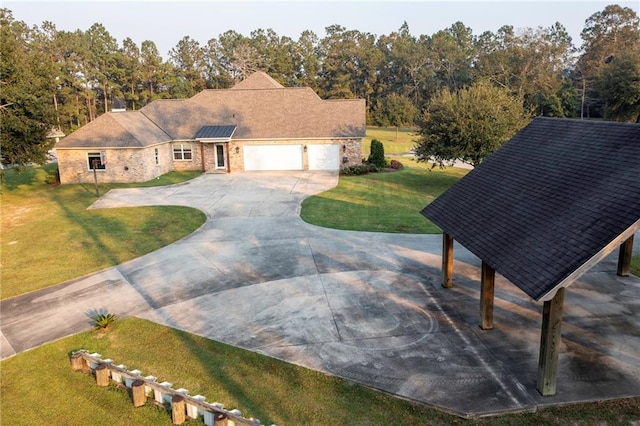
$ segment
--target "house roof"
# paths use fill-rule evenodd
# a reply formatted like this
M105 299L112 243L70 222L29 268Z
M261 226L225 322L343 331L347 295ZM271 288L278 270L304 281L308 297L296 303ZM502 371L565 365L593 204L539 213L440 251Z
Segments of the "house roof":
M204 126L238 126L233 139L297 139L320 138L363 138L365 134L365 100L323 100L310 88L284 87L263 72L256 72L230 89L205 90L188 99L176 100L157 100L134 112L104 114L60 141L55 148L108 147L145 147L162 141L179 140L192 140Z
M187 140L192 138L204 123L234 124L238 127L233 139L333 138L355 137L360 138L365 137L365 101L361 99L353 100L323 100L310 88L293 88L283 87L263 73L254 73L244 81L229 89L205 90L183 102L157 100L140 109L144 114L161 127L176 140Z
M236 129L236 125L212 125L210 126L204 126L200 128L194 137L194 139L230 139L234 133Z
M251 75L247 78L234 85L231 89L234 90L251 90L262 89L285 88L283 86L271 77L266 73L261 71L257 71Z
M640 228L640 125L618 123L545 118L539 117L443 194L420 212L535 300L548 300L558 288L568 286L590 267Z
M171 140L171 137L139 111L130 111L126 112L107 112L64 138L56 144L56 148L108 148L131 147L144 147Z

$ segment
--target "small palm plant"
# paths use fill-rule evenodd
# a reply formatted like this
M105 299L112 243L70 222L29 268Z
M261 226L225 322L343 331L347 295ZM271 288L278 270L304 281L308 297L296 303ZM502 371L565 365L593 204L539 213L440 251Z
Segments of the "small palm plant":
M115 314L109 313L99 313L92 317L94 324L94 330L101 330L105 331L115 322L117 318Z

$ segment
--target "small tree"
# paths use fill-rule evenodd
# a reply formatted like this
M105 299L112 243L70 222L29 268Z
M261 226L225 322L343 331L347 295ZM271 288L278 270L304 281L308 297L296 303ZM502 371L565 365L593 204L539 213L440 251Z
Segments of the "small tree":
M386 167L386 162L384 152L384 147L382 143L376 139L371 140L370 153L367 162L374 165L378 168L382 168Z
M476 167L490 154L502 145L530 121L530 113L525 110L522 98L512 96L507 89L493 87L488 81L481 81L470 87L461 89L453 93L447 88L437 93L432 99L425 113L419 133L421 137L414 149L419 162L431 161L440 166L459 160Z

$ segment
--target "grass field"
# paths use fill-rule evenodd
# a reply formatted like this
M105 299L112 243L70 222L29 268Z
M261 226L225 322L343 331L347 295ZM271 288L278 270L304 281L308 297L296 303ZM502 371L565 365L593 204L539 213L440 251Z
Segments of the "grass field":
M370 154L370 144L373 139L377 139L383 144L386 155L394 155L403 154L411 152L414 145L417 139L416 133L418 129L408 128L399 128L396 136L396 128L376 127L367 127L366 137L363 139L362 146L363 156L366 157Z
M439 229L418 212L469 171L455 168L431 169L431 165L417 162L408 158L398 158L405 166L402 171L375 173L357 176L342 176L336 188L303 200L301 216L306 222L325 227L349 230L400 233L440 233Z
M81 348L97 352L145 375L154 375L161 381L170 381L174 388L186 387L191 395L202 394L211 402L222 402L227 409L239 408L245 416L259 418L263 424L292 425L327 425L332 424L365 425L625 425L637 424L640 414L640 398L552 408L533 413L514 414L476 420L466 420L340 379L180 331L135 318L117 320L109 333L85 332L42 346L0 363L2 373L0 380L2 424L24 426L47 424L74 425L172 425L170 413L149 403L142 408L133 408L129 394L114 387L99 388L93 377L71 370L68 358L70 352ZM203 424L196 420L186 424Z
M205 221L205 215L196 209L173 206L86 210L96 199L94 185L72 185L50 186L45 183L47 172L56 166L49 165L45 167L32 167L18 174L13 171L7 171L2 189L1 245L2 249L2 278L1 297L6 298L43 288L124 262L165 246L191 233ZM138 185L99 185L100 193L104 195L110 188L121 187L163 185L187 180L201 173L171 173L153 181Z

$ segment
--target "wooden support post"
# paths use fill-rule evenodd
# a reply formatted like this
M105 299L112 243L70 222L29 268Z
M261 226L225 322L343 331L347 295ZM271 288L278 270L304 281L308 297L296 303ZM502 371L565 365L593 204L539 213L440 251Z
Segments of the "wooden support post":
M132 382L131 390L132 394L133 406L138 407L145 405L147 399L145 386L145 382L141 379L137 379Z
M454 241L452 236L444 232L443 233L443 241L442 264L442 286L446 288L452 288L453 268L453 257Z
M541 334L540 351L539 357L537 383L536 387L542 396L552 396L556 394L557 376L561 330L562 315L564 296L564 288L559 288L552 300L544 302Z
M619 255L617 269L617 275L620 276L625 277L629 276L633 245L634 235L631 235L625 242L621 244L619 251Z
M228 417L225 413L221 413L219 412L215 414L214 419L214 425L217 426L227 426L229 422Z
M101 364L96 367L95 371L96 377L96 382L98 386L103 387L107 387L109 384L110 376L109 378L110 372L106 365L105 364Z
M183 424L186 420L186 407L184 397L181 395L173 395L171 401L172 417L172 421L174 425L179 425Z
M480 306L480 329L487 330L493 329L493 318L494 296L495 270L490 266L486 262L482 261L481 272L481 283Z
M75 371L84 370L86 365L86 363L81 353L74 353L70 358L70 362L72 370Z

